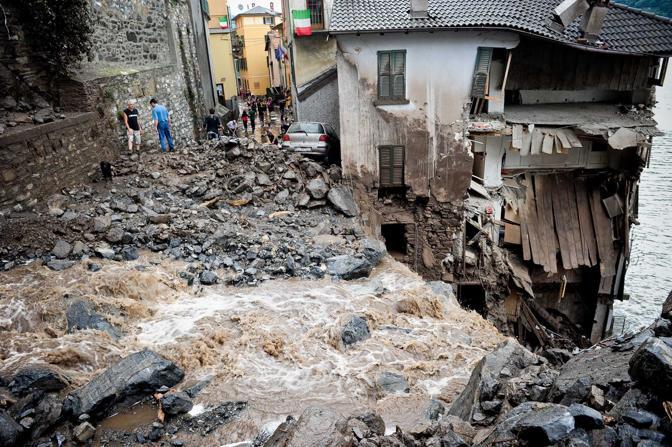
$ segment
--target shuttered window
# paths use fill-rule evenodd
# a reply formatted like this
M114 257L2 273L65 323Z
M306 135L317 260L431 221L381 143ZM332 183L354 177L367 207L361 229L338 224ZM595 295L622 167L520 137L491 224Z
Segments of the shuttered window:
M487 91L487 85L491 62L492 62L493 48L478 47L478 49L472 87L471 98L485 98Z
M404 146L381 146L379 149L379 161L380 183L380 187L391 187L404 186L404 167L405 153Z
M405 62L406 50L395 50L393 51L384 51L378 52L378 95L379 99L405 99L405 72L406 64Z

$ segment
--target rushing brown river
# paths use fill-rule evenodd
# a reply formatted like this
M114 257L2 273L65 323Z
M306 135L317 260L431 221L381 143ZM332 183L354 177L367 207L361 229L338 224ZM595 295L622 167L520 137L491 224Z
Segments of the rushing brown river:
M390 431L397 425L407 428L426 419L425 413L431 397L449 403L465 384L475 363L504 338L477 314L464 311L450 298L434 294L423 280L406 268L388 257L368 279L348 282L283 280L267 282L256 288L210 287L189 287L178 277L181 265L144 254L138 261L127 263L103 262L103 269L96 273L88 272L84 263L62 272L52 272L43 266L31 265L0 274L0 331L4 331L0 351L0 374L9 374L25 364L46 362L56 366L71 379L73 387L80 385L121 357L147 347L178 363L187 373L184 383L211 378L211 382L195 400L195 413L229 400L248 401L248 411L235 422L221 427L218 439L233 443L251 439L264 426L272 428L290 414L297 416L308 406L321 406L347 414L370 408L383 416ZM66 334L65 307L75 297L90 300L124 335L117 341L97 330ZM340 341L342 326L354 315L366 316L372 337L346 348ZM384 371L405 375L409 383L411 393L380 395L376 392L376 377Z

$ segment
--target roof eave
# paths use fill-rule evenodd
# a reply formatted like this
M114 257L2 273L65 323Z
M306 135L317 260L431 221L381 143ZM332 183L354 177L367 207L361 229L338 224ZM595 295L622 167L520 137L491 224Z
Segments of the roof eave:
M328 34L336 36L338 35L369 34L402 33L419 32L453 31L466 30L494 30L514 32L533 37L553 42L586 51L600 53L635 56L643 56L672 57L672 51L659 53L639 52L631 52L592 47L585 45L555 39L528 31L515 28L501 27L425 27L423 28L391 29L367 30L345 30L336 31L330 30Z

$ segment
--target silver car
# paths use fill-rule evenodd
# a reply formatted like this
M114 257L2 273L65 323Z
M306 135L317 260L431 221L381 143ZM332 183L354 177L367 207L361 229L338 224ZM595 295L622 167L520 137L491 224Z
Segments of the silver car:
M309 155L319 156L332 158L337 157L340 149L340 142L336 133L330 125L325 123L309 122L294 122L290 126L285 134L282 138L282 148L288 151Z

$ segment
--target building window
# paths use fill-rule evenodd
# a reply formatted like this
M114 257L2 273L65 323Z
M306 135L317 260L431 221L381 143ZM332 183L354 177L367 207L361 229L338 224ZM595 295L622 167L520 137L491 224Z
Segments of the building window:
M274 17L263 17L263 24L269 25L273 25L274 23Z
M324 29L324 15L323 0L307 0L307 5L310 12L311 27L314 29Z
M385 188L404 187L404 169L405 151L404 146L379 146L379 164L380 186Z
M379 100L405 100L405 66L406 50L394 50L392 51L382 51L378 52L378 96Z

